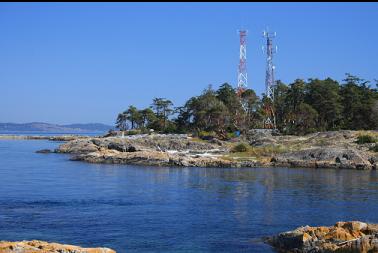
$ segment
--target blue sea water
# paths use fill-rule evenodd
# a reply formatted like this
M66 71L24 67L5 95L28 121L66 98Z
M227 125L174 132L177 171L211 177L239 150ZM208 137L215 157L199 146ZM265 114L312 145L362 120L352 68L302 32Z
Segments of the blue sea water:
M103 246L112 248L119 252L275 252L261 241L262 237L289 230L304 225L331 225L340 220L360 220L378 223L378 171L371 171L271 168L238 169L216 168L168 168L91 164L69 161L69 155L55 154L36 154L36 150L48 148L56 148L59 143L46 141L22 140L0 140L0 240L27 240L36 239L92 247Z

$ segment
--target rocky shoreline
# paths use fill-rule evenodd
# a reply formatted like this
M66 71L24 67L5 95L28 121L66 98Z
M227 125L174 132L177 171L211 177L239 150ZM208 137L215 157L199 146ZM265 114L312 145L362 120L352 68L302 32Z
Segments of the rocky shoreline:
M362 134L367 134L378 137L378 131L352 131L346 130L342 131L320 132L303 136L278 135L268 130L251 130L248 135L227 141L222 141L217 139L205 140L194 138L185 134L180 135L172 134L160 134L125 136L80 136L74 135L52 136L28 136L0 135L0 139L31 140L45 140L65 142L55 150L41 150L37 153L67 153L72 155L71 160L93 163L126 164L162 166L209 167L291 167L314 168L352 169L367 170L378 169L378 152L371 151L372 146L378 143L372 143L360 144L356 143L357 137ZM233 152L233 147L239 143L244 143L250 147L248 152Z
M51 243L43 241L35 240L30 241L22 241L14 242L4 241L0 241L0 253L117 253L113 250L108 248L83 248L78 246L70 245L55 243Z
M352 253L356 252L365 253L369 253L378 252L378 224L369 224L358 221L352 221L348 222L338 222L333 226L327 227L323 226L317 227L309 227L311 226L300 227L292 231L284 232L271 237L265 238L265 242L272 246L280 252L285 253L329 253L333 252L344 253Z
M145 135L121 137L114 136L108 137L84 137L70 140L52 152L72 154L72 160L93 163L128 164L159 166L211 167L292 167L315 168L353 169L366 170L378 169L378 153L369 150L372 144L357 144L356 139L362 132L354 131L345 131L323 132L302 136L288 136L272 135L271 133L254 131L245 137L228 141L222 141L215 139L205 141L185 135ZM250 144L251 151L246 152L232 152L233 147L241 142ZM369 134L378 134L376 131L370 131Z

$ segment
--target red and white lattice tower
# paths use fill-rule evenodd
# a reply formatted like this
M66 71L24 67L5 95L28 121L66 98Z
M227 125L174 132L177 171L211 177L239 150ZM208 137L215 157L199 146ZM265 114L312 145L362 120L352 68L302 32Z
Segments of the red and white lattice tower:
M246 90L248 84L247 71L247 66L246 47L246 41L247 31L245 30L239 30L240 42L240 53L238 71L238 77L237 92L240 96L242 92Z

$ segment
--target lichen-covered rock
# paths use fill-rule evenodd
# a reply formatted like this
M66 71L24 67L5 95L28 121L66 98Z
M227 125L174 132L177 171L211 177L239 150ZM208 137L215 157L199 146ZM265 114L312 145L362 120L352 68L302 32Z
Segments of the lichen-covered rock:
M356 149L349 148L349 149L334 147L326 147L324 148L312 148L296 151L279 154L274 157L274 163L280 166L287 164L293 167L303 167L326 168L354 169L373 169L373 164L368 160L371 158L364 153Z
M349 222L339 222L330 227L309 227L311 226L300 227L292 231L284 232L274 236L265 239L265 242L282 252L291 253L328 253L332 252L345 253L350 253L359 252L363 253L378 252L378 224L369 224L358 221L351 221Z
M70 153L75 155L70 160L83 161L94 163L133 164L139 165L168 166L225 167L234 165L230 161L222 159L215 155L224 153L228 147L222 147L222 143L214 143L198 141L188 138L178 137L173 135L159 136L153 136L145 135L132 138L111 137L74 140L60 145L56 152L61 153Z
M276 135L277 131L272 129L252 129L250 130L249 130L246 136L247 141L253 146L263 146L275 144L277 143L277 139L273 137Z
M55 243L51 243L43 241L34 240L32 241L22 241L16 242L0 241L0 253L115 253L115 251L111 249L107 248L83 248L78 246L61 244Z
M203 141L194 139L184 135L165 135L161 134L128 136L124 138L118 136L102 137L96 137L76 139L63 144L55 151L59 153L69 153L77 155L72 159L96 163L120 163L167 166L242 167L263 166L317 168L352 169L366 170L373 169L378 169L378 155L362 145L356 143L357 136L361 133L357 131L334 131L314 133L304 136L277 135L274 131L267 129L255 129L239 139L250 143L255 151L249 153L247 152L240 157L230 154L230 148L235 144L224 141ZM377 134L372 131L368 134Z
M59 147L56 151L56 152L61 153L71 153L75 154L86 153L94 152L99 150L99 147L95 144L93 143L92 139L77 139L70 141L59 146Z
M196 155L192 155L177 153L172 154L167 152L157 151L145 151L125 152L121 152L114 150L108 150L104 149L100 151L77 155L71 158L71 160L80 161L84 161L92 163L100 163L123 164L148 165L153 166L173 166L196 167L237 167L231 161L223 159L217 157Z
M115 150L122 152L130 152L146 150L165 151L171 150L182 151L192 150L197 151L203 151L220 148L220 143L214 143L195 141L188 138L180 138L172 136L151 136L147 135L136 138L124 138L118 137L96 138L74 140L61 145L58 149L58 152L67 153L88 153L93 152L101 148L105 148Z

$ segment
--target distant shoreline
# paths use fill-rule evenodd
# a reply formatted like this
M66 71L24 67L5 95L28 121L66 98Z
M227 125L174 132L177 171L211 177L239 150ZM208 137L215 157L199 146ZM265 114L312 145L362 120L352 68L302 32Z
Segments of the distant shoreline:
M52 135L30 135L10 134L6 134L0 133L0 140L42 140L61 141L69 141L77 139L95 137L95 136L90 135L72 134Z
M40 122L20 123L0 123L0 134L16 134L14 135L23 134L29 134L31 135L43 133L44 134L76 134L97 133L101 133L106 132L115 127L99 123L89 123L71 124L63 125Z

